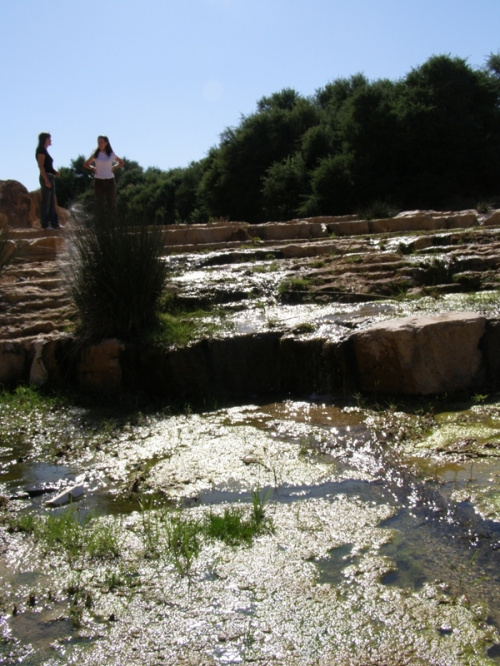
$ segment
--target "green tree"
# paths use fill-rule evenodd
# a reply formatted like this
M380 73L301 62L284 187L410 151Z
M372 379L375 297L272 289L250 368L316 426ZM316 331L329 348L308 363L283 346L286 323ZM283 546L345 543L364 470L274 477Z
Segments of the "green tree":
M263 206L262 179L272 165L295 153L304 132L318 122L318 110L312 102L303 98L291 89L285 89L280 92L260 100L257 105L257 112L243 119L239 127L235 129L227 129L221 137L220 146L209 153L206 170L200 184L200 195L206 199L209 212L215 217L222 216L252 222L262 221L264 211Z
M352 175L354 163L353 156L342 153L331 155L320 161L318 165L311 173L311 192L299 209L299 215L306 216L333 214L346 214L352 212L356 205L356 193Z
M406 171L406 182L401 184L401 190L406 204L423 206L446 206L455 199L460 206L466 203L475 204L482 194L494 187L499 164L499 120L498 91L495 87L492 76L486 72L472 70L463 59L446 56L435 56L408 74L401 92L400 117L404 130L401 134L402 151L412 167Z
M56 187L58 204L64 208L68 208L79 199L83 194L91 189L93 180L92 175L83 165L86 160L85 156L79 155L76 159L72 160L70 167L60 167Z
M298 214L301 202L308 190L308 178L304 160L300 152L294 155L288 156L282 161L274 163L267 171L263 181L262 193L263 197L263 208L265 219L282 221L291 219Z

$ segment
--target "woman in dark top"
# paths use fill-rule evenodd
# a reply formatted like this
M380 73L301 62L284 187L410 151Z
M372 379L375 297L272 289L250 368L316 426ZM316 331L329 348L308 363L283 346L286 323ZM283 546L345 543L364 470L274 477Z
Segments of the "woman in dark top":
M38 138L39 140L36 152L36 158L40 172L40 182L42 194L41 201L41 224L42 228L49 228L50 225L54 229L60 228L56 207L56 198L55 177L60 174L53 168L53 160L46 149L51 145L51 135L48 133L41 133Z

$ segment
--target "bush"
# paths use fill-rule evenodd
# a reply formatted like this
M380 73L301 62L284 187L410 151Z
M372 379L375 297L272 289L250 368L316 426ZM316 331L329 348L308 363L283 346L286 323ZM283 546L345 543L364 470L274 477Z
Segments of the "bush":
M151 227L143 224L138 226L127 226L122 219L114 215L86 215L79 216L68 237L67 283L70 296L78 310L80 321L79 334L88 341L114 337L127 341L143 338L158 326L160 301L167 273L166 263L161 258L163 247L163 236L160 227Z
M371 220L393 218L400 212L400 208L393 202L384 200L376 200L357 210L359 219Z

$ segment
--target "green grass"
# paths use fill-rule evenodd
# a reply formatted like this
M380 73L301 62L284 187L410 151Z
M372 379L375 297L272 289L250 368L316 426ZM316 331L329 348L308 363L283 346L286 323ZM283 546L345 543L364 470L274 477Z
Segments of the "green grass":
M157 343L163 343L167 345L185 346L195 339L199 328L196 318L192 316L188 317L182 317L166 313L161 313L159 317L160 323L155 339Z
M65 402L65 398L61 396L52 396L42 393L35 388L28 386L18 386L15 390L11 391L4 390L0 392L0 405L4 405L8 407L9 411L13 410L23 416L29 415L34 410L50 411L59 405Z
M160 304L159 319L159 325L152 338L153 344L160 347L165 346L185 346L204 337L213 337L222 331L230 329L232 325L226 321L226 314L222 307L216 308L211 307L191 309L179 302L174 294L168 292L163 294Z
M254 491L252 499L252 510L250 516L244 507L229 507L225 508L223 514L217 514L211 511L206 520L204 530L207 536L212 539L220 540L232 546L235 546L244 544L249 545L255 537L265 532L272 531L272 523L266 518L265 505L267 502L267 498L263 499L258 491Z
M399 212L400 210L397 205L390 201L380 200L376 200L357 211L358 217L366 220L383 219L395 217Z
M223 541L229 545L238 545L242 543L250 543L254 535L253 522L245 518L243 509L236 508L225 508L223 515L211 513L207 520L206 528L206 533L209 538L216 539Z
M282 301L283 300L294 300L299 299L307 295L310 290L310 283L307 278L299 277L294 277L290 278L287 278L281 282L278 288L278 293Z
M120 545L119 528L114 520L103 521L91 513L82 514L71 505L61 512L55 512L40 516L29 514L25 514L11 520L11 529L28 532L32 534L35 540L48 551L58 551L63 553L71 564L86 557L93 559L106 559L119 557L120 551Z
M183 517L179 515L172 518L166 522L167 555L180 575L187 575L200 551L201 547L201 535L203 531L202 524L198 521Z
M152 505L142 506L142 530L145 557L155 559L164 556L172 563L179 574L183 576L188 575L201 550L203 539L221 541L230 546L250 545L254 539L261 534L273 532L272 520L267 516L266 507L268 496L262 496L258 490L253 492L251 508L246 505L225 507L222 513L211 510L204 518L196 519L180 511L173 512L169 509L153 510Z

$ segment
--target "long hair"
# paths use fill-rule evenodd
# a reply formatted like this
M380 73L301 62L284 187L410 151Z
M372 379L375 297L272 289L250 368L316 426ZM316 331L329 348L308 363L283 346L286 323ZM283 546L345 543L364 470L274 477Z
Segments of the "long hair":
M48 138L52 138L50 133L43 132L39 134L38 139L38 143L37 150L40 149L45 149L45 143Z
M104 150L104 151L108 157L112 154L113 151L111 145L110 145L108 137L103 135L99 135L98 138L98 142L100 138L107 142L105 143L107 144ZM97 158L100 151L98 147L94 153L94 158Z

